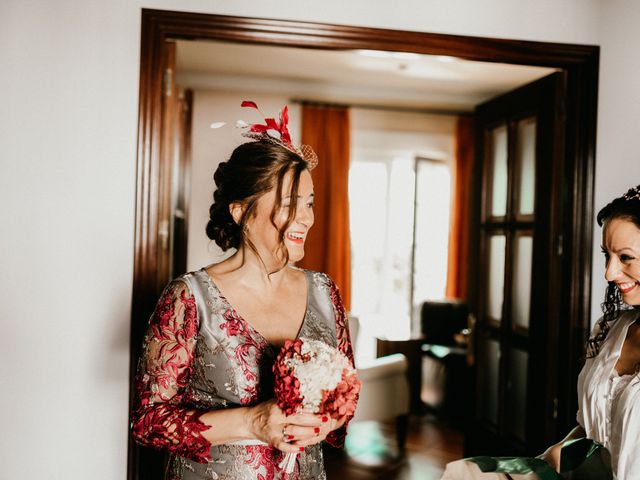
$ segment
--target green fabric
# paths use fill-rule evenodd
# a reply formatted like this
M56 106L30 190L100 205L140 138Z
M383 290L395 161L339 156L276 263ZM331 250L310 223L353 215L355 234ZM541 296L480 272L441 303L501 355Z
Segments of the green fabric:
M600 444L591 440L584 438L569 441L564 444L562 448L561 459L561 471L568 480L610 480L615 479L611 465L611 458L610 454L606 448Z
M528 457L489 457L485 456L471 457L466 460L476 463L482 472L489 472L513 474L525 474L534 473L542 480L615 480L611 467L610 454L601 444L585 438L567 441L561 449L561 459L560 463L562 475L557 473L548 463L541 459Z
M562 480L562 477L545 461L537 458L523 457L493 457L480 456L468 458L466 460L476 463L482 472L490 472L516 474L524 474L535 473L543 480Z

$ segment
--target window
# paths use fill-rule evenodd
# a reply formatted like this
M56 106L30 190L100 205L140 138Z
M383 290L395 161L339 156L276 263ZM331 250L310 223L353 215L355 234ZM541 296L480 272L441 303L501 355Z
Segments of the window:
M422 302L427 299L444 299L445 293L448 259L448 243L449 239L451 192L451 177L449 165L443 162L419 158L416 162L417 181L416 185L415 248L415 255L413 265L414 284L413 291L413 308L419 308Z
M424 299L442 299L445 293L450 206L450 166L444 162L401 155L370 155L353 157L350 171L349 184L352 260L352 313L359 317L363 333L372 336L402 337L411 334L412 320Z

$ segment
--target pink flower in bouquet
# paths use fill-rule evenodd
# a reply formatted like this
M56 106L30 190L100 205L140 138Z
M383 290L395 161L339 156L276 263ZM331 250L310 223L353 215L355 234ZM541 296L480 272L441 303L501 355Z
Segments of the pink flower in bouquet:
M325 391L323 397L319 413L321 414L328 413L337 412L338 417L346 416L350 416L354 413L356 408L361 384L355 375L343 375L343 378L333 391Z

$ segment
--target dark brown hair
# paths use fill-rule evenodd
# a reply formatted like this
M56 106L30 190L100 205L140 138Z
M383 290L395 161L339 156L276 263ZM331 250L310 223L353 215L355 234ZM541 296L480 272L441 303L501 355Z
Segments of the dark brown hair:
M605 291L605 298L601 306L603 312L603 316L598 322L598 332L587 341L587 358L595 357L599 352L601 345L608 333L610 328L610 322L615 321L619 316L620 312L623 308L623 301L619 290L615 282L609 282ZM622 196L615 199L600 210L597 216L598 225L606 229L608 223L614 219L619 219L629 221L633 223L640 229L640 185L631 189ZM608 252L604 252L606 257Z
M255 141L242 144L233 151L229 160L220 164L216 170L213 177L217 188L213 195L213 203L209 208L210 218L206 228L207 236L218 244L223 251L246 245L260 257L255 247L245 234L245 226L249 218L255 214L256 205L259 198L275 188L276 197L274 207L270 216L271 223L278 229L274 219L282 201L281 190L286 174L291 171L293 175L290 191L291 200L287 222L278 230L280 243L279 247L285 259L283 267L287 264L289 257L284 241L284 233L296 216L298 184L302 171L308 168L307 163L297 154L277 144L264 141ZM234 221L229 208L232 203L244 204L244 212L238 224Z

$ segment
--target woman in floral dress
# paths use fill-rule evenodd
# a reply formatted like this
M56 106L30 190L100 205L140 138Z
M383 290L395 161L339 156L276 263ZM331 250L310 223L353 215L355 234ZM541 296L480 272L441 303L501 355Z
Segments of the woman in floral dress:
M166 479L278 479L287 477L279 464L285 452L299 453L295 470L288 478L310 479L326 479L320 442L326 439L333 446L342 446L348 418L335 419L304 412L286 417L273 400L272 364L284 340L301 337L320 340L339 349L353 361L345 311L337 287L327 275L297 268L293 264L303 257L306 237L313 223L313 185L310 173L315 161L287 142L264 138L238 146L228 161L220 164L214 176L217 185L206 234L224 250L235 248L236 252L224 261L181 276L166 286L151 318L138 373L136 402L132 416L132 431L136 442L170 452Z

